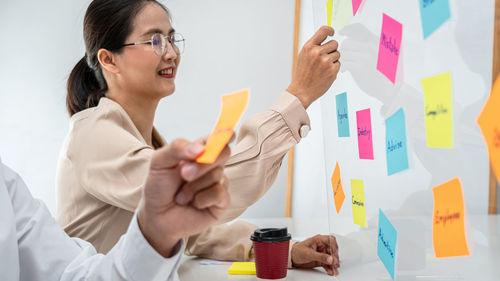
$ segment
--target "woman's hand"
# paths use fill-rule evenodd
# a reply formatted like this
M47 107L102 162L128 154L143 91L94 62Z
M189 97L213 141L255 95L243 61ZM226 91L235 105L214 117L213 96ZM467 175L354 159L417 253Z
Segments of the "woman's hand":
M294 244L291 253L291 259L293 267L300 268L312 268L321 266L326 270L329 275L337 275L340 266L338 252L338 246L335 237L330 235L317 235L304 241Z
M326 40L327 36L333 36L334 32L333 28L326 26L322 26L304 45L298 56L296 68L292 81L287 90L298 98L306 109L313 102L320 97L329 89L336 78L340 68L340 61L339 63L340 54L337 50L338 46L338 41L332 40L322 44Z
M186 140L177 139L170 144L156 151L151 162L150 170L139 206L138 215L139 226L145 237L152 247L164 257L170 257L174 247L180 239L203 231L217 221L229 205L230 199L227 189L228 182L223 173L223 168L230 155L230 150L227 145L213 164L199 164L194 161L204 148L202 142L190 142ZM192 194L192 204L178 204L175 199L182 186L191 184Z

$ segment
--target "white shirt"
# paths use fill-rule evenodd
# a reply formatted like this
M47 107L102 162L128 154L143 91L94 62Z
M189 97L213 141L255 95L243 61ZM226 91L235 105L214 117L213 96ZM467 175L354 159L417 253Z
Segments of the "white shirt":
M107 255L98 254L91 244L80 239L69 237L61 228L53 218L44 204L33 198L25 184L17 174L3 164L0 158L0 280L4 281L19 280L25 281L38 280L48 281L57 280L131 280L136 281L159 280L179 280L177 270L185 245L182 239L174 249L175 255L170 258L166 259L159 255L147 242L139 229L136 216L133 217L127 232Z

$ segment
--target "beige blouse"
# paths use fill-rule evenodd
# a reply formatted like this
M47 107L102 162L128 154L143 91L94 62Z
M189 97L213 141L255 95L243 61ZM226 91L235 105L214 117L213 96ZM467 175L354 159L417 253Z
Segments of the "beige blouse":
M61 150L57 173L57 220L70 236L82 238L93 244L100 253L107 253L125 232L141 197L141 191L148 173L150 160L154 152L154 148L148 145L125 111L119 104L108 98L101 98L98 106L79 112L71 117L69 133ZM252 116L242 124L231 156L225 167L225 172L230 181L229 189L231 203L220 224L212 226L205 232L189 237L187 241L186 254L221 260L249 260L252 256L252 244L249 238L256 226L239 220L229 225L225 223L236 218L265 194L275 180L284 156L288 150L298 143L309 127L310 121L304 108L296 97L285 91L270 110ZM166 144L154 128L153 133L153 144L157 148Z

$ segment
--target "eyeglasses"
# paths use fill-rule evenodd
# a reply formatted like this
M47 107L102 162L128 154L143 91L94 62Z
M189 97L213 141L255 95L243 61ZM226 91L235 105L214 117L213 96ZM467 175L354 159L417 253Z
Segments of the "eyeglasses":
M184 49L185 41L184 37L179 33L174 33L168 36L158 33L152 34L151 40L131 43L128 43L121 46L122 47L137 45L144 44L151 44L152 48L156 55L160 56L164 56L167 52L167 42L170 43L173 49L178 55L182 53Z

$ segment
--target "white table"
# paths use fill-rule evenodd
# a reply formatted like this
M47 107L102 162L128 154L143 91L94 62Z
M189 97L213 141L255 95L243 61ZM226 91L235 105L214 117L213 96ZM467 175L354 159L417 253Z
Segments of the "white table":
M422 247L408 253L407 257L416 258L421 263L415 263L406 268L398 269L395 279L399 281L420 280L430 281L473 280L483 281L500 280L500 215L492 216L467 216L469 246L471 251L471 256L455 258L435 259L432 248L432 241L426 241ZM323 269L306 270L296 269L289 269L287 275L287 280L391 280L382 263L376 258L376 247L371 239L377 232L373 231L358 232L344 236L338 236L341 262L340 274L335 278L327 275ZM257 280L256 275L228 275L229 265L200 265L201 258L185 257L179 270L180 280ZM328 221L324 219L292 219L280 218L278 219L265 219L247 220L261 227L276 227L287 226L293 237L309 237L319 233L328 234ZM363 236L369 237L367 244L358 241L363 240Z

